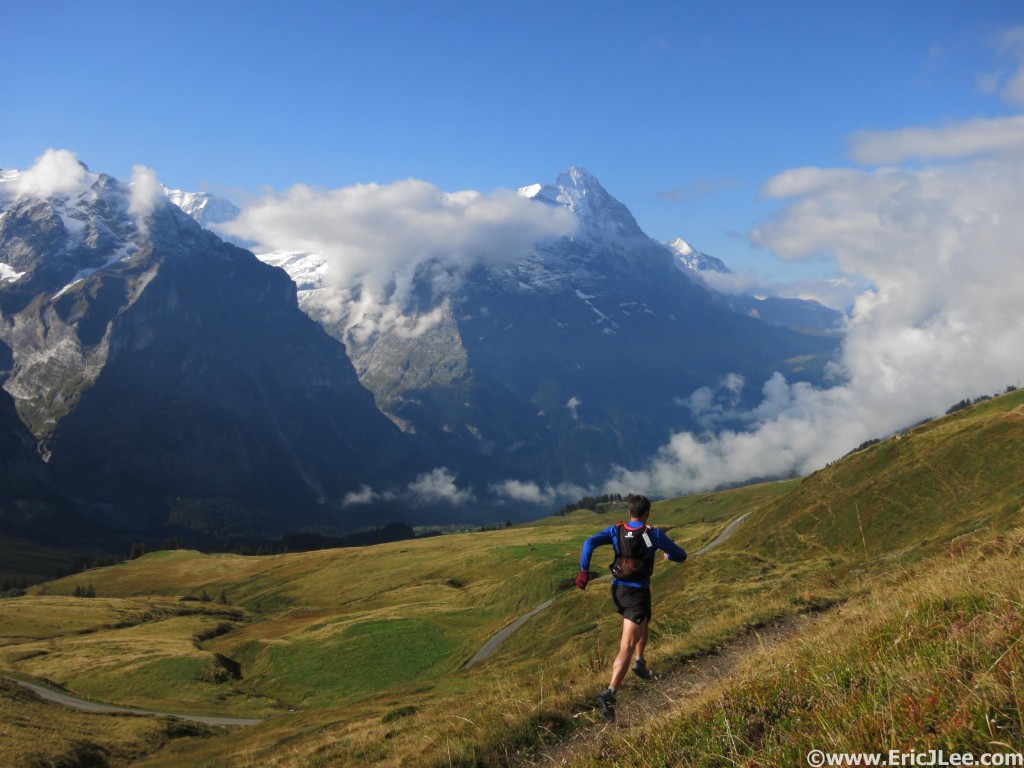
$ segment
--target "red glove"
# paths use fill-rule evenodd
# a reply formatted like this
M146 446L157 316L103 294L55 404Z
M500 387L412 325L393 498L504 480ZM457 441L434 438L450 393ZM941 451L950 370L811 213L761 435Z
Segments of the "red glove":
M575 585L580 589L585 590L590 578L589 572L581 570L580 572L574 581Z

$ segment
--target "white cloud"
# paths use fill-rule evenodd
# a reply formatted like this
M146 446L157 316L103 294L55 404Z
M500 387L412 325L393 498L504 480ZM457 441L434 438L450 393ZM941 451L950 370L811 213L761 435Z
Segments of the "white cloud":
M853 135L850 144L850 156L856 162L867 165L885 165L898 164L912 159L925 160L948 160L986 155L999 155L1011 152L1019 153L1024 151L1024 115L992 119L977 119L960 123L952 123L939 128L917 127L891 132L864 132ZM1022 89L1024 91L1024 76L1019 75ZM1020 101L1024 104L1024 92Z
M744 377L737 373L729 373L721 379L715 388L705 386L696 390L686 398L676 398L677 403L689 409L702 428L711 430L724 420L743 419L746 415L737 410L745 383Z
M45 198L57 195L78 195L88 190L98 177L89 172L73 152L66 150L47 149L34 163L29 169L23 172L12 182L11 186L16 195L24 195Z
M476 500L471 488L459 488L456 483L457 475L445 467L439 467L427 472L421 473L402 490L392 488L377 492L370 486L364 483L358 490L347 493L342 500L342 508L366 505L382 500L387 501L402 499L412 504L434 504L443 503L455 506Z
M571 418L579 420L578 409L582 402L577 396L574 395L566 402L565 407L570 413Z
M456 476L446 467L440 467L419 475L414 481L408 484L408 488L412 493L417 501L428 504L443 503L458 505L474 500L474 496L471 488L459 489L456 484Z
M983 92L996 93L1006 103L1017 106L1024 105L1024 26L1017 26L1001 33L994 41L994 48L1008 65L1001 71L985 73L979 77L979 84Z
M678 434L640 471L617 470L606 488L610 491L643 488L660 495L702 490L751 477L813 471L870 438L881 437L941 412L964 397L993 393L1024 379L1024 312L1024 152L1024 120L995 119L986 127L976 120L940 129L949 147L935 146L913 158L932 158L924 167L890 167L878 169L798 169L781 174L765 184L766 195L786 201L779 215L754 231L755 242L790 260L830 254L845 275L870 284L855 300L836 373L841 384L825 390L788 382L778 374L765 384L761 406L743 415L752 426L746 432L724 432L714 437ZM900 148L908 135L926 136L927 128L875 136L874 147L891 146L890 159L912 157ZM697 391L688 402L709 418L714 417L718 393ZM1000 135L983 155L963 148L979 146L977 135Z
M135 165L132 170L130 186L130 198L128 211L135 216L140 228L144 227L143 219L151 214L159 201L165 199L165 194L155 172L145 166Z
M344 496L341 507L345 508L352 506L369 504L381 498L381 494L375 493L370 485L362 484L359 491L350 492Z
M732 395L736 400L739 397L745 384L745 379L741 374L735 373L729 373L721 379L721 387Z
M474 191L444 192L428 182L411 179L383 185L369 184L326 190L297 185L282 194L272 194L246 207L237 220L222 227L227 233L258 242L267 250L302 251L321 254L325 260L323 287L317 299L322 309L345 321L348 332L365 337L380 329L397 327L414 336L426 331L437 318L421 318L410 309L414 278L425 282L435 298L443 298L460 285L467 271L477 264L505 264L525 254L535 242L572 233L576 220L564 209L539 204L505 189L486 194Z
M572 484L564 483L554 486L548 484L543 487L535 482L510 479L489 486L489 490L496 495L513 501L537 504L553 504L560 500L577 499L587 495L591 490Z

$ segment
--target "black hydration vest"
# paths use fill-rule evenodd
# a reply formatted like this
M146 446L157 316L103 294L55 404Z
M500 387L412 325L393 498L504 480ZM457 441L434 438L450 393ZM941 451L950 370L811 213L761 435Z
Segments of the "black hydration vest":
M625 581L642 581L649 578L653 572L655 560L655 549L648 533L652 530L648 525L636 530L626 527L626 523L618 523L616 531L618 547L618 555L610 567L613 577L618 580Z

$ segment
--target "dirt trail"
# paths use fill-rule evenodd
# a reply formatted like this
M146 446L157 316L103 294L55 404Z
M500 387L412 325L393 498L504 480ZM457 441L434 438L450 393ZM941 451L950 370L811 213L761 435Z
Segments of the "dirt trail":
M567 765L583 750L591 754L610 736L622 730L640 726L653 717L665 716L682 709L688 699L700 691L728 676L744 658L763 649L770 649L785 639L802 631L817 616L804 614L750 632L716 649L712 654L682 663L663 674L655 673L654 679L644 682L630 675L619 695L616 723L608 723L603 720L595 702L595 709L578 714L576 718L589 723L577 729L565 739L542 748L533 756L520 764L526 768L548 768Z
M751 513L747 512L731 521L726 526L712 541L695 551L691 556L698 556L706 553L715 548L731 537L735 530Z
M10 678L14 682L30 690L45 700L85 712L108 714L125 714L129 715L167 717L197 722L209 725L220 726L249 726L261 723L262 719L222 717L213 716L167 713L148 710L108 705L91 702L38 685Z

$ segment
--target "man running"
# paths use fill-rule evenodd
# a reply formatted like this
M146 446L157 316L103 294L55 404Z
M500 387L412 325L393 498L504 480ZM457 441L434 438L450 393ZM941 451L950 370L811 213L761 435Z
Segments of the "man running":
M611 526L587 539L583 545L580 563L580 572L575 581L577 588L585 589L590 578L589 567L594 547L610 544L614 547L615 559L613 565L612 598L617 610L623 617L623 626L619 652L614 662L610 685L599 697L602 714L607 721L615 721L616 694L625 676L630 659L635 651L635 660L631 671L643 679L651 678L644 656L651 613L650 575L653 571L656 550L663 550L665 560L681 563L687 559L686 552L659 529L647 525L651 504L645 496L634 496L629 501L629 521Z

